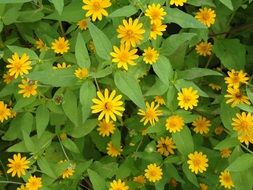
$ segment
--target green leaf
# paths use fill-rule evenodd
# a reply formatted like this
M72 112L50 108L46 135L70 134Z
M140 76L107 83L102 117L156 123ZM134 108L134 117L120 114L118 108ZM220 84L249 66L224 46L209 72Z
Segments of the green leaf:
M136 13L137 13L138 9L137 9L133 6L131 5L127 5L129 6L125 6L118 9L111 13L108 17L112 18L115 17L128 17Z
M53 178L54 179L58 178L57 177L55 173L54 172L54 171L49 163L46 159L47 158L41 157L37 160L37 163L41 171L45 174Z
M28 132L22 128L22 135L25 146L29 152L35 153L36 151L36 147L31 138L30 137Z
M229 105L225 103L225 100L223 100L221 104L220 113L221 120L225 128L230 129L228 130L232 131L231 122L232 124L232 118L235 117L236 113L240 112L239 111L239 109L235 108L233 108Z
M173 70L169 60L164 56L160 56L156 63L155 62L152 66L155 72L163 83L166 84L168 84L171 78L172 80L173 76Z
M30 2L33 0L1 0L0 3L1 4L6 4L9 3L7 4L14 3L21 3Z
M89 117L90 113L90 108L92 105L92 100L96 95L96 88L94 84L90 81L86 80L83 84L80 89L80 102L82 106L82 120L83 122Z
M232 1L230 0L219 0L219 1L231 10L235 9L233 7Z
M77 126L78 124L78 119L77 102L77 98L73 92L69 90L68 89L64 95L64 101L62 105L62 107L67 117Z
M198 91L199 96L208 97L209 97L207 93L206 93L197 86L194 82L185 80L184 79L180 79L175 82L175 86L179 92L182 88L187 88L192 87L193 89Z
M77 80L74 74L74 68L70 67L71 68L58 69L54 69L39 71L35 71L27 75L28 78L32 80L36 80L44 84L53 85L51 86L58 87L74 86L77 82Z
M64 0L51 0L51 1L54 5L55 8L59 14L60 15L61 15L64 7Z
M72 140L68 138L68 139L63 140L61 141L64 147L68 149L70 151L76 153L80 153L80 151L77 146Z
M202 24L198 21L192 16L191 15L184 12L176 8L172 8L166 7L165 10L167 13L164 20L167 23L175 23L182 27L183 28L206 28L206 26Z
M234 172L242 171L246 170L250 168L253 168L253 155L248 153L246 154L244 154L237 158L236 159L236 160L231 163L227 169L230 171L236 171Z
M252 87L248 86L246 86L246 91L247 95L249 98L251 102L252 104L253 102L253 91Z
M77 126L73 128L72 129L69 133L72 137L76 138L80 138L89 134L97 125L97 120L95 119L87 119L85 123L79 126Z
M45 107L47 106L41 105L37 108L36 113L36 126L38 137L40 138L41 136L44 132L45 131L47 126L49 122L49 110Z
M36 97L34 96L35 97L25 98L20 98L15 105L13 109L16 111L18 111L27 106L30 105L36 101Z
M183 163L183 164L182 168L184 173L189 181L195 185L196 187L200 187L199 186L196 176L189 170L187 163Z
M180 132L172 133L172 135L173 141L174 141L179 152L185 156L188 156L188 154L194 151L194 146L192 136L190 131L188 127L186 126L184 126L182 130Z
M64 7L61 15L59 15L59 13L55 11L51 14L45 17L44 18L44 19L57 20L62 21L66 21L70 23L73 22L77 22L82 19L83 19L84 10L82 8L83 2L81 1L71 1L68 5ZM56 1L58 0L54 0Z
M112 50L112 46L111 42L105 34L91 22L89 22L88 25L91 37L92 37L96 50L96 53L99 54L97 55L103 59L108 60L112 59L111 58L110 53Z
M217 41L216 39L213 48L213 50L216 55L221 61L222 64L228 69L234 69L238 70L243 69L246 63L246 53L245 46L240 43L239 39L218 39Z
M187 70L181 71L177 71L177 77L180 78L190 80L197 78L199 78L205 76L223 76L222 74L216 71L210 69L200 68L192 68Z
M75 51L75 55L77 62L78 65L82 68L87 68L87 69L89 68L91 63L90 60L89 54L87 50L87 48L85 42L81 33L78 33L77 39L76 42Z
M164 40L160 49L160 54L167 56L169 56L176 52L176 50L189 41L194 37L197 35L194 33L178 33L180 34L175 34L170 36Z
M105 179L101 177L98 173L90 169L87 170L87 171L90 179L93 186L93 189L96 190L106 190L107 188L106 189L106 184Z
M215 149L222 150L222 149L234 147L240 144L237 138L235 137L228 137L222 141L221 141L213 148Z
M20 57L25 53L29 56L30 60L37 60L39 59L37 55L34 51L30 49L17 46L9 46L11 45L7 46L10 50L10 51L14 53L18 53L19 57Z
M120 149L121 145L121 134L119 130L117 128L111 138L112 142L112 143L116 148Z
M126 72L120 71L119 71L115 73L114 77L114 81L116 85L119 90L133 101L137 106L141 108L145 108L145 104L143 95L139 84L137 80Z

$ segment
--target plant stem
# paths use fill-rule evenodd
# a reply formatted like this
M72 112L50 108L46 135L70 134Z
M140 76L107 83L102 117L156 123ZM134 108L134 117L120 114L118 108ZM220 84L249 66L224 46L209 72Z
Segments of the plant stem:
M11 184L15 184L22 185L23 183L11 181L0 181L0 185L2 183Z
M60 145L65 156L68 161L69 161L69 159L64 148L62 143L61 140L58 135L57 135Z

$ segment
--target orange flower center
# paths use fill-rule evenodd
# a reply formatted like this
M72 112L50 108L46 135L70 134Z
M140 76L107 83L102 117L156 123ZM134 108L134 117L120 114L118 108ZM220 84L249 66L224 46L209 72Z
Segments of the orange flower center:
M134 38L134 34L133 30L130 30L130 29L126 31L126 36L129 38Z
M208 12L204 12L203 14L202 12L202 16L203 20L204 20L208 21L210 18L210 14Z
M101 7L99 2L94 2L93 5L93 9L94 11L98 11L102 8Z
M155 113L152 109L150 109L146 111L145 116L147 119L151 119L155 118L156 114Z
M112 109L112 104L110 102L106 102L104 105L104 109L107 111L111 111Z
M199 166L201 162L199 159L194 159L193 162L194 167L195 166Z

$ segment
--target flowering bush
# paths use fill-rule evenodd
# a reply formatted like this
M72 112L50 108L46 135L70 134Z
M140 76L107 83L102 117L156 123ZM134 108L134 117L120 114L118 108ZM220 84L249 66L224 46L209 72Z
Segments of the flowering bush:
M88 189L101 190L202 189L224 189L253 190L253 114L253 95L252 78L253 50L252 25L253 11L252 0L95 0L0 0L0 57L2 81L0 95L0 122L1 126L0 163L0 189L35 190L75 190Z

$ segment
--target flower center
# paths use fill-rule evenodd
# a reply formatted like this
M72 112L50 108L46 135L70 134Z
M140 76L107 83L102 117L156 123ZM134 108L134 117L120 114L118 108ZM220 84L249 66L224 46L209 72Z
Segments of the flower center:
M200 161L199 159L194 159L193 162L194 167L195 166L199 166L201 162Z
M110 102L106 102L104 105L104 109L107 111L111 111L112 109L112 104Z
M19 61L17 63L16 61L15 68L17 71L21 71L22 65Z
M223 180L228 183L229 181L230 183L231 178L230 180L230 176L226 175L227 176L224 176Z
M129 38L130 40L130 38L134 38L134 34L133 30L130 30L130 29L126 31L126 35L128 39Z
M98 11L102 8L101 7L99 2L94 2L93 5L93 9L94 11Z
M203 20L207 21L210 20L210 14L206 12L207 13L203 13L202 16Z
M122 62L127 62L127 61L129 57L128 53L124 52L122 52L119 56L119 60Z
M157 176L157 172L154 170L150 170L149 175L152 177L156 177Z
M242 129L240 130L246 130L248 127L248 122L246 121L241 121L241 125L240 125Z
M190 97L185 95L183 99L185 103L189 103L191 100L191 98Z
M14 165L15 170L21 170L22 168L22 164L20 162L16 162Z
M145 57L149 60L153 60L154 58L154 57L153 53L150 52L146 54Z
M154 111L150 109L148 110L147 110L145 115L146 119L152 119L156 117L156 115Z
M155 10L151 12L151 16L154 20L159 19L160 15L159 11Z
M65 48L65 44L60 42L59 44L58 42L58 49L59 49L63 50Z

